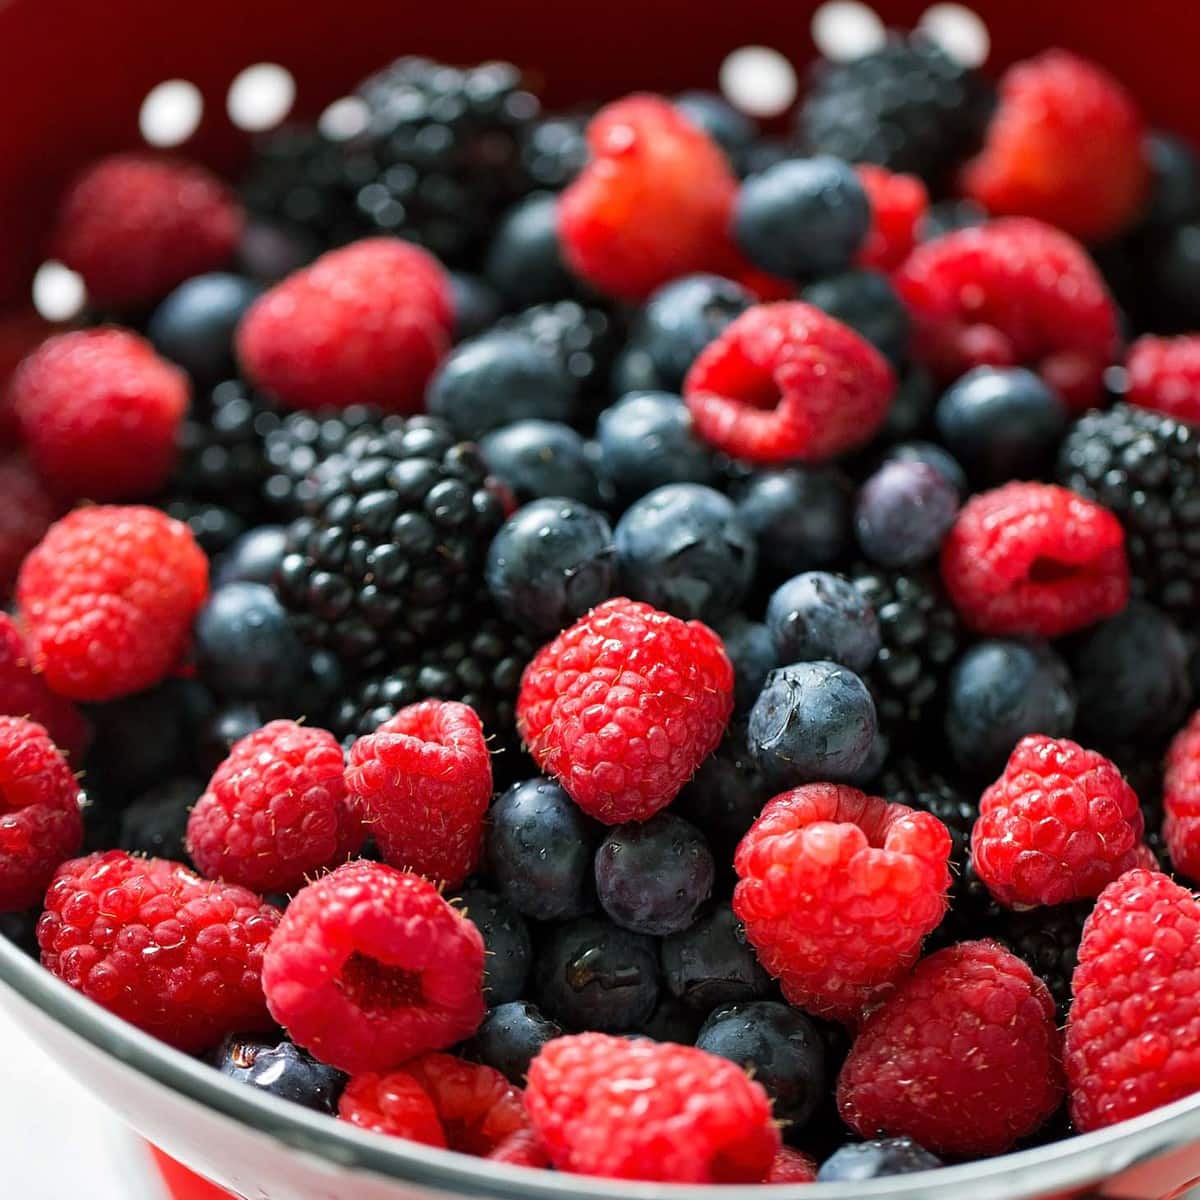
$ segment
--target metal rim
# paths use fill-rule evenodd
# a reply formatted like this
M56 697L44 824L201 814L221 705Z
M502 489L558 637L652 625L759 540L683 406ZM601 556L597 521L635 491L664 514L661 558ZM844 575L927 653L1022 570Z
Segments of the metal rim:
M0 983L90 1045L178 1093L281 1144L325 1159L328 1163L439 1190L507 1200L566 1200L577 1196L589 1200L729 1200L730 1187L626 1183L512 1167L370 1133L245 1086L124 1022L61 982L4 937L0 935ZM1014 1154L866 1184L812 1184L772 1186L769 1194L779 1200L846 1200L887 1195L898 1200L958 1200L969 1187L974 1198L1044 1194L1093 1182L1200 1136L1200 1093L1115 1127Z

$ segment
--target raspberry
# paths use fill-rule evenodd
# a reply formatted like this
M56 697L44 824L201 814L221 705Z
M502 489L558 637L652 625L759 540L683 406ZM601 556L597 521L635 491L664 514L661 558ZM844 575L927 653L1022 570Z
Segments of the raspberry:
M407 707L351 746L346 779L351 798L387 862L456 887L479 865L485 816L492 793L491 761L478 715L471 708L456 702L430 700Z
M425 384L449 346L453 315L449 278L429 253L396 238L370 238L328 253L281 282L257 300L243 318L236 337L238 355L246 375L287 407L303 409L372 405L384 410L409 413L421 410Z
M1087 241L1101 241L1117 234L1137 216L1149 184L1149 170L1144 150L1144 129L1138 109L1122 85L1099 66L1067 52L1054 49L1009 67L1000 81L999 100L980 153L962 169L962 191L996 215L1020 215L1039 218Z
M477 1156L488 1156L515 1136L528 1133L529 1120L519 1091L499 1071L445 1054L430 1053L405 1063L401 1069L384 1075L366 1073L352 1078L339 1103L339 1117L363 1128Z
M1180 420L1195 423L1200 422L1200 334L1165 338L1147 335L1138 339L1130 346L1127 357L1128 387L1126 398L1130 403L1166 414Z
M824 460L868 441L884 422L896 386L893 371L877 350L850 328L807 303L796 301L754 306L733 321L695 360L685 379L685 397L699 434L720 451L755 462L774 462L797 459Z
M1082 247L1063 232L1031 219L1011 218L946 234L917 247L893 279L913 317L917 356L948 383L976 365L1028 366L1059 392L1072 411L1080 411L1101 400L1103 370L1115 360L1119 344L1116 308L1100 275Z
M6 600L15 581L24 558L42 538L61 510L27 459L18 455L0 458L0 604Z
M1020 960L994 941L986 940L955 944L924 959L883 1006L868 1017L838 1077L838 1107L844 1121L865 1137L908 1135L936 1154L973 1157L1001 1153L1041 1125L1057 1108L1063 1096L1060 1036L1055 1024L1055 1005L1045 984Z
M575 273L598 289L621 299L641 300L664 283L688 273L711 271L728 276L739 260L728 231L738 184L720 147L670 103L655 94L635 94L603 107L590 122L586 135L593 159L560 196L558 228L566 261Z
M883 167L865 163L855 168L872 209L872 222L866 238L856 257L859 266L890 272L900 267L918 241L918 229L929 207L929 196L923 182L915 176L890 171Z
M50 885L37 933L45 968L111 1012L180 1049L196 1053L214 1047L229 1033L270 1028L261 979L265 946L279 919L279 911L242 887L207 881L178 863L153 858L142 859L114 850L63 863Z
M767 1176L764 1182L773 1184L814 1182L817 1177L817 1165L809 1156L784 1145L777 1153Z
M1200 1089L1200 1000L1193 985L1200 967L1200 904L1195 896L1160 872L1137 868L1107 886L1086 923L1073 982L1074 999L1069 1015L1064 1056L1073 1123L1082 1133L1106 1126L1162 1106Z
M922 939L939 924L946 910L952 836L938 818L836 784L816 783L786 792L769 801L737 849L734 865L739 879L732 903L763 966L778 979L789 1002L817 1015L852 1020L881 987L890 983L918 958Z
M553 1039L530 1064L525 1100L534 1127L557 1170L622 1179L682 1183L762 1182L770 1170L781 1145L766 1092L734 1063L695 1048L592 1033Z
M83 825L79 807L79 787L71 770L43 726L19 716L0 716L0 912L19 911L39 903L57 866L79 850L83 837Z
M666 806L720 741L733 707L733 672L719 637L699 621L684 622L646 604L619 597L599 606L544 647L524 671L517 707L518 728L539 768L556 778L584 812L608 824L647 819Z
M48 339L24 361L13 378L10 391L29 453L42 476L55 491L69 499L84 497L98 501L142 498L158 492L165 484L175 463L177 436L190 397L185 373L158 356L147 341L124 330L112 327L66 333Z
M104 701L142 690L162 680L184 652L192 621L207 595L208 563L187 527L155 509L135 506L101 506L77 510L54 524L39 545L27 556L18 578L17 599L36 667L55 692L79 700Z
M1167 755L1163 783L1163 802L1165 813L1163 831L1172 863L1177 871L1193 880L1200 878L1200 712L1196 712L1171 742Z
M81 759L89 737L89 728L85 719L70 701L50 691L43 677L33 671L30 652L18 627L8 614L0 612L0 711L8 715L26 717L46 728L55 745L65 754L76 759Z
M278 719L238 741L216 771L190 815L187 834L187 852L201 874L264 892L290 892L303 886L306 877L345 861L359 849L366 834L347 797L343 751L331 733Z
M1129 598L1130 578L1122 527L1112 512L1059 486L1037 483L1013 482L973 497L961 510L942 547L941 570L946 589L966 626L988 635L1032 635L1050 638L1073 632L1120 612Z
M1105 886L1139 861L1144 822L1137 796L1112 761L1069 740L1035 735L1020 739L999 779L983 793L971 841L972 867L998 902L1012 908L1062 904L1097 895Z
M263 981L271 1014L297 1042L323 1061L348 1072L386 1071L421 1053L449 1046L473 1034L483 1015L484 942L475 926L447 903L428 881L377 863L356 860L302 889L292 900L264 956Z
M77 176L60 203L51 244L52 255L83 276L90 300L97 305L124 308L148 305L191 276L222 268L231 258L242 231L245 216L229 189L206 169L190 163L135 154L119 154L100 159Z
M529 1128L512 1133L485 1156L492 1161L534 1168L545 1168L550 1165L548 1157L535 1132Z
M19 427L9 393L9 382L20 363L55 327L48 323L32 310L10 313L0 316L0 451L15 449L20 441Z

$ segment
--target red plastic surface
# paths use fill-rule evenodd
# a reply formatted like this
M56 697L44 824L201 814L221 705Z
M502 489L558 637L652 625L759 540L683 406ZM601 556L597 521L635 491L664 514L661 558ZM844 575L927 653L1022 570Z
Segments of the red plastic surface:
M152 1145L146 1143L165 1186L172 1200L232 1200L232 1194L193 1173Z

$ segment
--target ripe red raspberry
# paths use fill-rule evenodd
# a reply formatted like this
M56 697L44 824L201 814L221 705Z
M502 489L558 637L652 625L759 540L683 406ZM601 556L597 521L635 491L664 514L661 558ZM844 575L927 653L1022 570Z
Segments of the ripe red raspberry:
M1015 908L1060 904L1097 895L1109 882L1139 863L1144 820L1137 796L1110 760L1067 739L1033 735L1022 738L1013 751L1001 776L983 794L972 836L972 862L976 872L999 903Z
M738 847L733 864L739 878L732 904L764 968L780 980L787 1001L818 1015L852 1021L879 990L896 979L917 959L923 938L939 924L946 910L951 839L945 825L933 815L866 795L851 787L819 782L786 792L769 801Z
M1146 193L1150 174L1144 152L1144 128L1139 111L1125 87L1099 66L1063 50L1053 49L1010 67L1000 81L999 100L981 151L962 171L962 191L994 214L1036 217L1087 241L1102 241L1119 233L1136 217Z
M98 306L123 308L149 305L191 276L222 268L231 259L244 225L244 213L230 189L208 170L192 163L129 153L102 158L77 176L60 202L51 243L51 254L82 275L91 301Z
M55 694L47 687L44 678L32 669L32 656L18 627L8 614L0 612L0 711L8 715L27 717L45 728L56 746L65 754L76 760L81 760L89 738L89 724L71 701Z
M18 911L39 904L58 865L78 851L83 839L83 825L79 807L79 787L71 769L43 726L19 716L0 716L0 912Z
M1082 247L1063 232L1031 219L1010 218L944 235L917 247L893 279L914 320L916 354L948 383L976 365L1027 365L1059 392L1072 411L1081 411L1102 399L1102 373L1116 358L1120 341L1116 308L1098 271Z
M0 458L0 604L7 600L24 558L41 539L60 512L60 507L26 458L20 455Z
M856 257L858 266L891 272L902 264L917 242L919 225L928 211L929 197L923 182L915 176L897 173L873 164L860 164L855 169L871 205L872 221L867 236Z
M1163 787L1163 802L1165 814L1163 832L1174 869L1192 880L1200 879L1200 712L1196 712L1172 740L1166 759Z
M491 761L478 715L462 703L432 700L406 707L368 736L360 738L351 747L346 779L351 799L364 823L368 825L384 860L399 868L408 869L452 887L460 885L479 863L485 817L492 792Z
M344 862L360 849L366 833L346 794L344 754L333 734L287 720L276 720L235 743L191 813L187 830L187 851L200 873L263 892L290 892L302 887L307 877Z
M270 1028L261 979L265 947L280 917L278 910L244 888L205 880L177 862L139 858L114 850L63 863L50 885L37 932L44 966L71 986L123 1019L183 1050L199 1052L212 1048L230 1033Z
M584 812L608 824L646 820L668 804L719 742L733 709L733 672L719 637L699 621L686 622L643 603L617 597L597 607L543 648L528 665L523 676L517 704L518 728L539 768L556 778Z
M774 1184L815 1182L817 1175L817 1163L807 1155L784 1145L777 1153L769 1173L764 1182Z
M534 1127L557 1170L620 1179L683 1183L763 1182L781 1145L766 1092L734 1063L692 1047L585 1032L549 1041L530 1065L525 1100Z
M422 409L425 385L448 348L453 320L452 296L448 276L434 257L420 248L396 238L378 236L329 252L275 286L253 303L239 326L235 343L243 369L259 385L288 407L301 409L362 404L408 414Z
M20 440L19 427L8 391L10 379L20 363L44 338L56 329L31 309L0 316L0 451L18 448Z
M1065 1058L1072 1121L1082 1133L1139 1115L1200 1090L1200 997L1194 983L1200 975L1200 904L1195 896L1160 872L1137 868L1107 886L1085 924L1072 984L1074 998L1068 1017Z
M895 389L893 370L874 347L848 327L805 302L793 301L753 306L731 323L696 359L685 379L685 397L700 436L720 451L748 461L823 460L868 441L883 423Z
M402 1068L384 1075L369 1073L353 1077L339 1103L339 1116L361 1127L478 1156L489 1156L514 1136L528 1134L529 1122L520 1091L497 1070L444 1054L430 1053L406 1062Z
M55 692L77 700L102 701L142 690L162 680L183 655L193 620L207 595L208 562L187 527L156 509L136 506L102 506L77 510L54 524L39 545L27 556L18 578L17 600L37 668Z
M536 1134L532 1129L524 1129L511 1134L486 1155L489 1160L506 1164L534 1168L548 1168L550 1164L547 1154Z
M444 900L429 881L377 863L356 860L302 889L292 900L264 958L263 981L271 1013L296 1042L325 1062L347 1072L386 1071L419 1054L447 1047L473 1034L484 1014L483 985L484 946L477 928Z
M56 492L68 499L86 498L99 501L142 498L157 493L166 483L176 459L178 430L189 402L189 387L185 373L158 356L147 341L125 330L111 327L69 332L48 339L23 362L12 381L11 393L28 451L42 476Z
M884 1004L867 1018L844 1065L838 1083L838 1107L844 1121L864 1137L909 1136L935 1154L973 1157L1001 1153L1038 1128L1056 1109L1064 1096L1060 1035L1056 1027L1054 1002L1045 983L1020 959L994 941L986 940L954 944L924 959Z
M1030 635L1051 638L1070 633L1122 611L1128 599L1130 580L1122 527L1112 512L1059 486L1038 483L1013 482L973 497L960 511L942 546L941 571L948 593L966 626L989 635Z
M1128 387L1126 398L1130 403L1161 412L1183 421L1200 422L1200 335L1192 335L1164 338L1147 335L1138 339L1130 346L1127 357Z
M605 106L592 119L586 132L592 160L560 196L558 227L564 254L570 269L599 290L622 299L640 301L665 282L688 273L710 271L727 275L740 262L728 230L738 185L719 146L664 98L650 94L635 94Z

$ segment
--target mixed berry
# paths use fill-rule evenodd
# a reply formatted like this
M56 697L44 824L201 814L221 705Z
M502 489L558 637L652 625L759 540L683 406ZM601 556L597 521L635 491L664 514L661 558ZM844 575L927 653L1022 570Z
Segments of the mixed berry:
M363 129L347 137L296 125L265 136L237 188L182 160L127 153L96 161L66 189L47 250L82 276L92 308L68 329L19 318L0 325L0 929L87 998L238 1082L377 1133L525 1167L673 1184L859 1181L916 1172L1096 1129L1200 1090L1200 734L1200 283L1188 244L1200 215L1200 163L1181 141L1146 129L1134 99L1102 68L1056 50L1010 67L994 85L923 37L894 35L875 53L817 67L787 136L768 136L713 93L635 94L589 111L545 115L516 67L399 60L360 85Z

